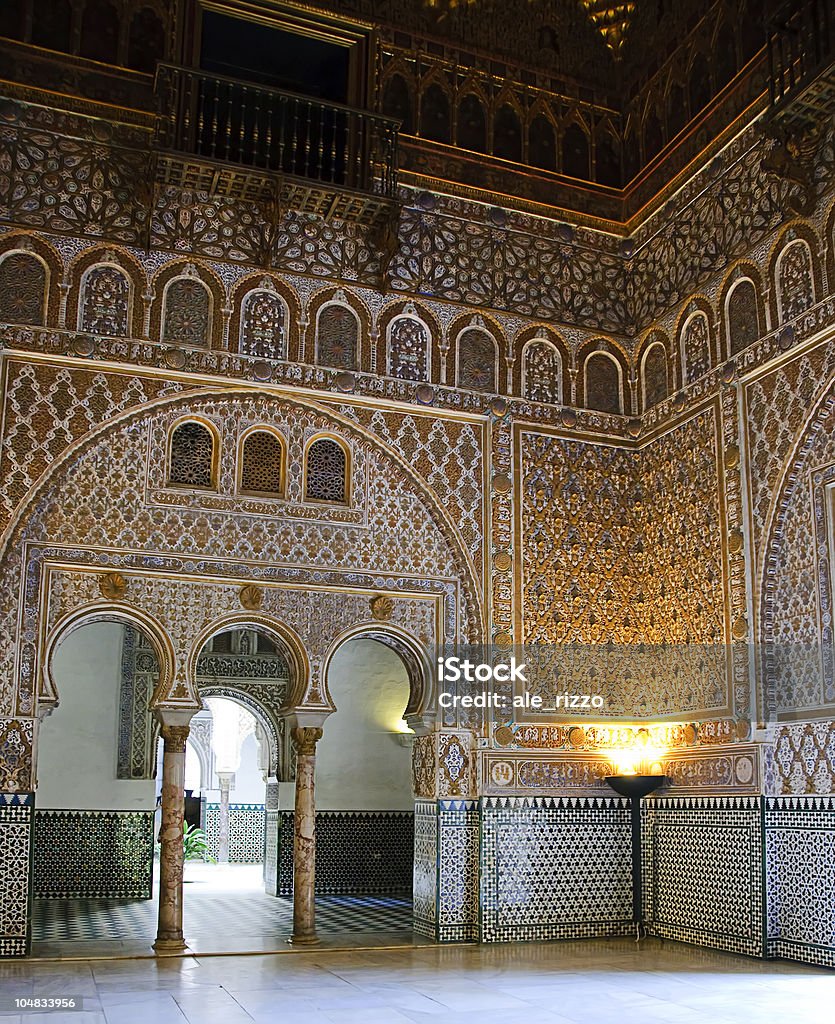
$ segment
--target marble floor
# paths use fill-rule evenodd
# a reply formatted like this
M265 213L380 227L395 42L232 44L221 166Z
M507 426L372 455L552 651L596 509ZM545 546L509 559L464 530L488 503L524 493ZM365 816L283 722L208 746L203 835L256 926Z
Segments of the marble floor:
M835 972L778 961L764 962L671 943L617 939L580 942L422 947L366 951L319 950L272 955L63 962L0 962L0 1014L4 1024L154 1024L399 1024L406 1022L497 1024L755 1024L831 1024L835 999ZM82 996L82 1012L16 1016L13 999L28 996Z

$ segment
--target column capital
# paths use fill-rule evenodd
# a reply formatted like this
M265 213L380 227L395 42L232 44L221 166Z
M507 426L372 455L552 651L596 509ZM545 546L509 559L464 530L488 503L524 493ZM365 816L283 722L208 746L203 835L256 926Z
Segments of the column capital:
M181 725L183 724L169 725L163 724L160 731L164 741L164 749L167 752L178 753L185 751L190 729L189 724Z
M167 708L156 707L154 713L161 726L160 732L164 742L164 749L172 753L184 752L189 734L190 722L199 709Z
M191 720L201 707L173 707L156 706L153 710L155 716L163 728L170 726L188 726Z
M316 744L323 734L322 728L310 727L295 727L291 729L290 735L296 752L300 756L311 756L315 755Z

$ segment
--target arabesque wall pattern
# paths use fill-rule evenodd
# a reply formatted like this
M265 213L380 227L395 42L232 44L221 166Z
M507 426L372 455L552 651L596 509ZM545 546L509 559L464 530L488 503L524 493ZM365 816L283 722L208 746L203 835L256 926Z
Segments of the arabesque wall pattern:
M90 97L54 106L22 83L3 101L0 140L0 286L15 299L0 303L0 633L16 640L0 647L0 955L27 954L33 840L50 822L37 814L38 721L66 696L52 677L51 653L81 623L114 619L145 633L159 665L150 702L187 711L200 706L196 661L209 637L232 625L266 630L290 666L274 711L332 712L326 669L338 645L358 635L382 640L404 660L412 689L414 818L376 823L397 833L397 879L412 872L415 930L441 941L487 941L625 934L631 930L628 807L605 788L619 749L647 743L672 784L645 807L645 915L654 934L756 956L777 955L832 965L835 943L827 912L835 768L835 649L832 632L835 545L835 132L827 121L798 166L784 167L758 119L763 100L752 76L733 102L749 104L720 125L721 103L705 113L706 149L684 135L666 182L652 165L655 130L672 146L675 124L653 126L640 104L681 94L672 52L650 77L630 64L635 101L595 131L606 105L575 101L571 113L588 146L588 174L611 191L556 210L542 198L580 192L565 180L566 154L511 190L496 130L502 104L492 104L486 172L467 182L467 158L439 153L444 142L414 124L387 227L323 218L274 197L220 194L155 181L149 81L125 85L123 120ZM435 717L428 668L436 646L466 643L546 645L576 682L606 698L600 713L560 714L551 688L539 713L488 718L482 728L460 712ZM270 779L264 828L269 892L287 891L287 820ZM607 134L629 142L644 177L629 191L605 182ZM263 429L273 440L254 450L278 453L269 473L243 472L246 438ZM631 652L594 677L573 645ZM126 738L121 769L142 772L148 737ZM384 78L403 73L401 46L383 32ZM682 669L661 651L666 643L700 652ZM711 98L687 83L686 106L700 113ZM171 447L181 426L189 444L172 474ZM434 80L443 81L452 60L439 42ZM332 457L311 465L309 448L324 440ZM722 71L710 57L711 84L721 91ZM751 48L733 27L739 58ZM600 42L587 24L584 53ZM554 899L556 874L569 895ZM175 53L173 23L163 49Z

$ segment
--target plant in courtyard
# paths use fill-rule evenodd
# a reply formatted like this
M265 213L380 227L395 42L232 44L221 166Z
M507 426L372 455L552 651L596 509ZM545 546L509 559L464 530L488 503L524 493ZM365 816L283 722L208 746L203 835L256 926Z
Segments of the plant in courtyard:
M196 826L184 823L183 830L184 860L201 860L216 863L215 858L210 855L208 840L204 830Z

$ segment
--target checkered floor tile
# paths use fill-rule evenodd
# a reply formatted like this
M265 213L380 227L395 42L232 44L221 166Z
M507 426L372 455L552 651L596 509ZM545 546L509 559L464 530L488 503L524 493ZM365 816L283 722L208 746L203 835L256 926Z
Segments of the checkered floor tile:
M140 901L118 900L39 900L34 903L33 926L33 941L50 941L105 939L153 939L156 924L157 900ZM292 901L251 892L191 894L187 888L185 898L184 927L186 934L199 933L222 934L231 938L255 935L283 937L292 931ZM316 899L317 929L321 934L403 931L412 932L412 907L409 899L374 896L331 896Z

